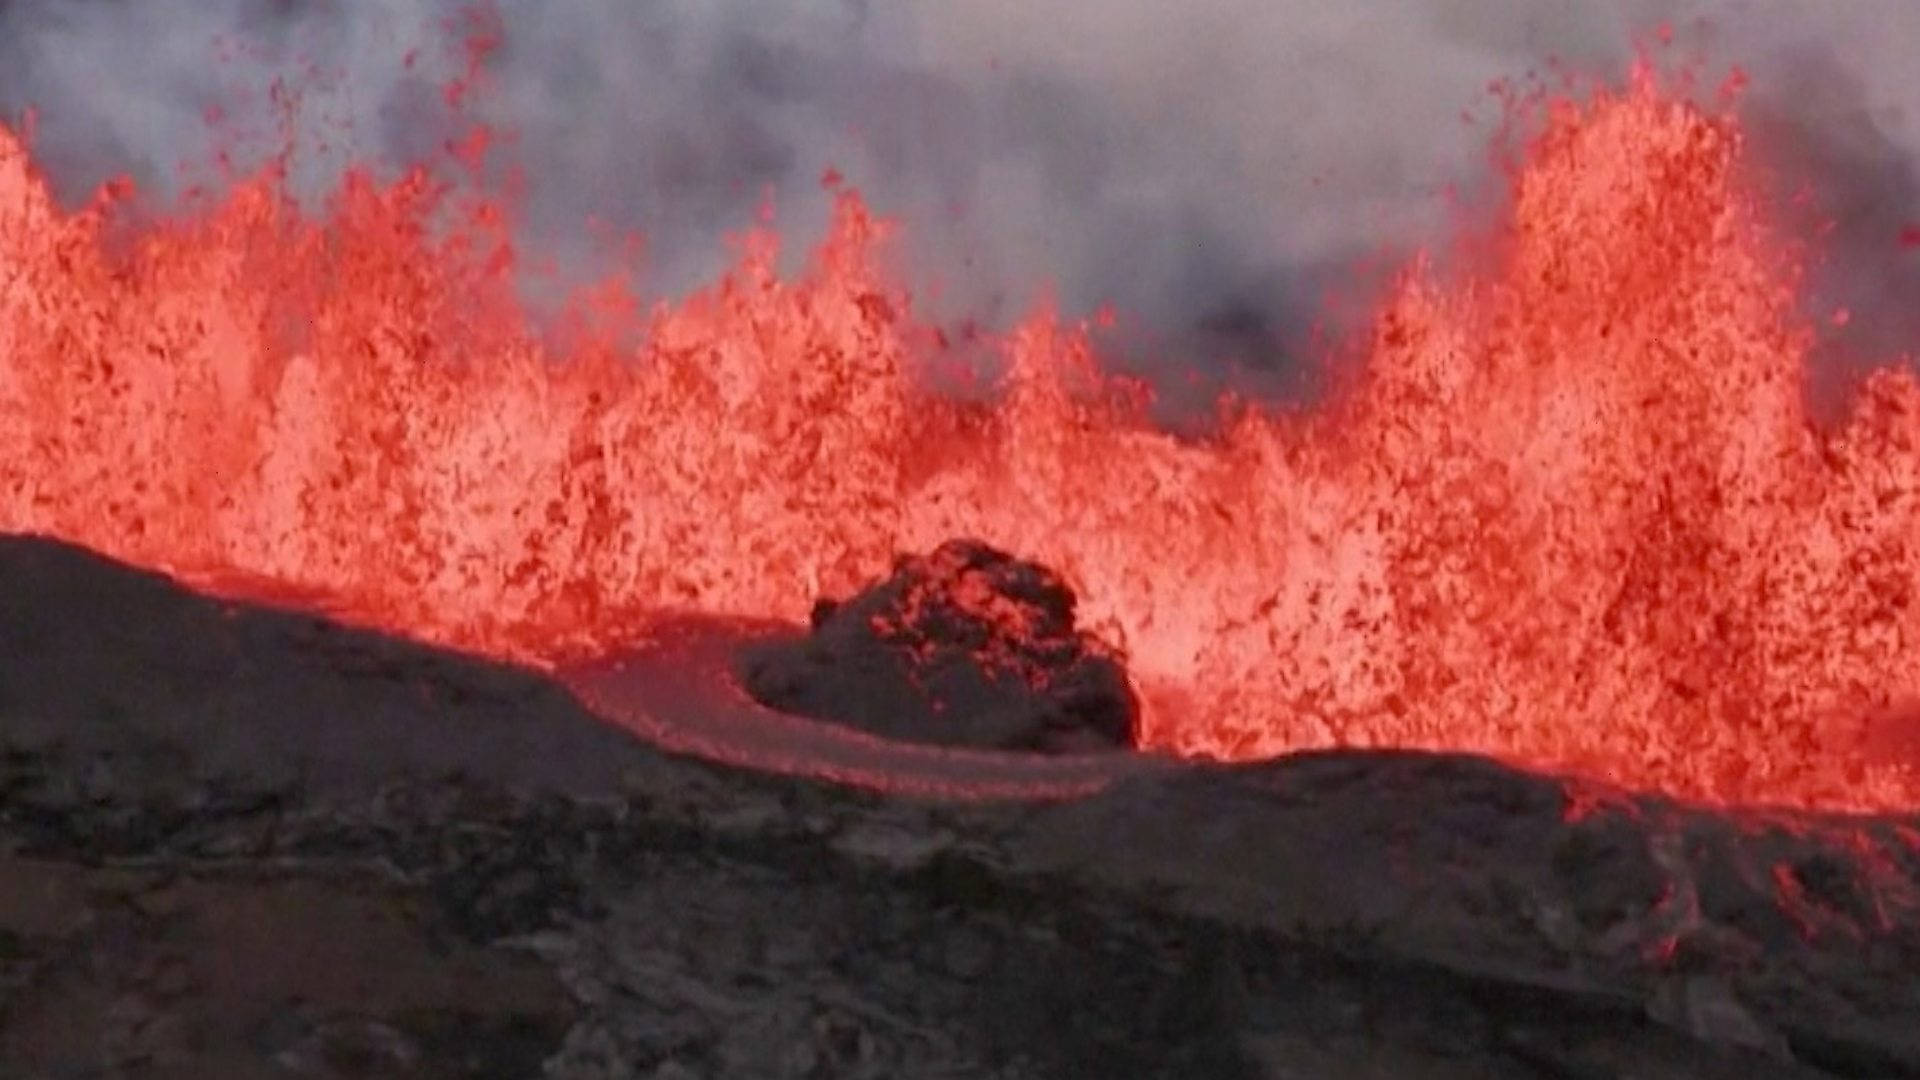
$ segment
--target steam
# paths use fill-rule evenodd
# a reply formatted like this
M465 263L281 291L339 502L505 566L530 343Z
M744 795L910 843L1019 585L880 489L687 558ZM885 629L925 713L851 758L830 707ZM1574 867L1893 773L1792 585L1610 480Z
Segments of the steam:
M1357 260L1382 264L1445 233L1449 187L1484 184L1486 135L1499 115L1485 87L1557 59L1576 72L1620 73L1636 39L1664 20L1714 65L1741 63L1752 76L1760 148L1823 196L1821 209L1838 218L1831 268L1818 278L1820 302L1854 307L1853 340L1876 349L1917 340L1920 258L1897 240L1907 217L1920 217L1914 170L1920 118L1902 110L1916 88L1920 8L1905 0L1786 7L1758 2L1450 0L1343 3L1336 0L899 0L769 4L753 0L526 0L497 6L502 35L479 116L518 133L531 245L574 267L591 262L589 219L646 236L650 289L671 294L709 279L730 258L721 238L750 224L767 198L799 250L825 219L819 175L834 166L907 227L903 258L923 308L992 325L1017 317L1047 285L1070 314L1108 302L1137 320L1166 354L1281 371L1328 289L1351 279ZM37 109L37 150L70 196L120 172L165 191L186 182L176 168L254 126L256 155L276 140L261 91L277 73L304 87L302 178L316 185L350 155L418 160L452 131L438 88L455 69L445 29L468 5L457 0L369 3L329 0L18 0L0 6L0 110ZM204 114L217 105L231 118L210 130Z

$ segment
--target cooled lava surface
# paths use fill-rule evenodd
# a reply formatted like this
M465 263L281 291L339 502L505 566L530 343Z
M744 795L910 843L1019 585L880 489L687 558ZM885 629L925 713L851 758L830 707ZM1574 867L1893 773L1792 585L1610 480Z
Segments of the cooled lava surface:
M1525 772L1484 758L1408 751L1322 751L1251 764L1181 765L1143 755L1010 753L906 743L770 710L751 701L730 674L736 651L768 628L689 622L620 662L569 677L598 718L546 676L313 617L200 595L162 577L48 540L0 537L0 837L29 858L130 859L188 876L287 873L341 856L416 869L449 863L457 909L517 935L542 924L549 906L622 912L670 936L717 903L726 915L701 935L845 934L862 919L808 915L783 898L832 882L875 903L937 903L920 935L952 920L1008 916L1006 968L982 990L933 1007L942 1018L1036 988L1034 927L1056 926L1064 950L1042 952L1075 972L1075 1017L1112 1000L1128 1034L1069 1044L1069 1058L1101 1046L1235 1045L1291 1015L1301 1028L1263 1077L1324 1052L1325 1031L1356 1031L1362 1058L1417 1032L1454 1031L1448 1054L1555 1063L1562 1074L1885 1078L1920 1074L1920 818L1722 811ZM652 952L621 960L577 918L571 931L637 995L599 1019L613 1031L673 988ZM1197 1026L1137 1027L1165 996L1111 998L1195 970L1206 978L1168 992ZM772 973L746 949L734 994L825 978L817 961ZM669 857L754 869L755 890L702 873L677 885L660 874ZM691 988L677 1015L704 1015L724 1028L726 996ZM1375 1018L1362 1027L1322 1007L1325 994L1358 993ZM1080 954L1124 940L1141 967L1106 968ZM1060 1031L1019 1028L993 1036L1025 1049L1059 1041ZM315 1000L300 971L280 971L261 984ZM504 824L489 817L505 798L537 807ZM950 977L903 960L929 994ZM26 1003L0 986L0 1029ZM788 778L712 765L731 756ZM608 846L589 866L556 853ZM628 891L607 894L622 872L642 875ZM852 956L894 946L863 938ZM1302 953L1325 958L1290 976ZM218 960L188 966L213 979ZM697 756L661 755L650 740Z
M893 739L947 745L1044 752L1132 748L1140 706L1117 649L1075 626L1076 596L1056 572L975 541L952 541L925 555L899 559L891 576L844 600L824 599L815 605L810 633L802 640L757 644L743 655L741 673L747 692L770 707L846 724Z

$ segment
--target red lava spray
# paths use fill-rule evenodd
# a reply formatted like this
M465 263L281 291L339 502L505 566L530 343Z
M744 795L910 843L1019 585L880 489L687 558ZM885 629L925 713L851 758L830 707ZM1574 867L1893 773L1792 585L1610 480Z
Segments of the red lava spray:
M1337 395L1306 412L1239 409L1201 443L1156 431L1137 392L1100 373L1085 328L1036 314L1004 339L1010 375L991 411L944 402L916 379L929 336L874 259L889 229L843 189L830 233L803 274L778 277L773 232L756 232L725 279L683 301L642 310L618 279L578 294L574 330L556 345L515 300L503 214L413 173L390 183L350 172L320 212L301 212L272 170L239 182L191 212L126 224L119 189L72 213L56 206L22 139L0 134L0 528L51 533L141 564L218 577L230 590L307 598L383 628L504 657L556 661L619 646L662 611L802 619L815 599L884 573L894 555L968 535L1059 569L1081 595L1083 619L1121 648L1149 706L1142 742L1183 754L1242 759L1333 745L1466 749L1707 800L1871 809L1920 805L1911 727L1867 722L1920 688L1920 385L1900 366L1867 378L1839 423L1816 426L1803 404L1811 332L1795 315L1796 273L1742 179L1741 125L1642 70L1623 89L1545 104L1517 172L1497 252L1445 279L1416 262L1388 295Z

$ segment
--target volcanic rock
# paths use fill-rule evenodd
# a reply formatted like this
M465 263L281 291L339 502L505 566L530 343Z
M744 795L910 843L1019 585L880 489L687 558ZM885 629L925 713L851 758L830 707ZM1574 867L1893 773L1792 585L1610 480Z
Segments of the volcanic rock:
M813 613L811 633L802 639L766 642L747 650L741 665L742 683L757 700L775 709L851 726L895 740L952 746L1061 753L1129 747L1138 717L1138 704L1116 649L1075 625L1076 595L1056 572L974 540L953 540L924 556L901 557L891 575L844 601L822 600Z
M1399 1080L1501 1080L1511 1077L1888 1080L1920 1074L1920 817L1739 816L1594 790L1469 756L1353 750L1130 773L1090 795L1000 803L881 796L817 778L752 772L662 752L597 718L540 675L295 614L198 596L162 578L41 540L0 537L0 1077L495 1079L930 1077L983 1080L1389 1077ZM1071 759L979 754L1009 772L1087 761L1131 765L1145 755ZM902 759L957 758L909 744L874 743Z

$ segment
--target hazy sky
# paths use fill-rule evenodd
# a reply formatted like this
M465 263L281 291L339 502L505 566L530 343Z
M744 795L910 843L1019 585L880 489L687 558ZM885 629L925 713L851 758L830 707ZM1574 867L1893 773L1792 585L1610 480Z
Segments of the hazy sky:
M1585 72L1622 73L1635 35L1668 20L1717 64L1742 63L1756 76L1753 106L1764 146L1814 183L1840 221L1840 261L1822 287L1871 314L1854 332L1906 334L1919 273L1893 237L1916 212L1913 161L1920 121L1908 111L1920 73L1920 5L1907 0L1685 3L1651 0L814 0L502 0L504 34L483 115L519 133L535 246L568 262L582 257L589 216L648 235L654 287L676 291L710 277L726 258L722 237L748 223L770 189L790 235L810 237L826 210L817 177L831 164L907 225L906 251L916 292L942 291L941 310L1004 322L1051 282L1070 311L1107 299L1173 339L1184 356L1230 347L1271 363L1306 322L1320 288L1345 278L1354 259L1432 240L1444 221L1443 187L1485 180L1486 129L1463 125L1463 109L1495 118L1485 85L1556 57ZM0 109L38 108L42 155L68 192L120 171L163 186L178 162L206 159L210 105L248 115L241 92L313 62L345 77L306 96L310 127L371 156L400 161L434 147L449 129L438 95L443 22L467 5L449 0L15 0L0 6Z

